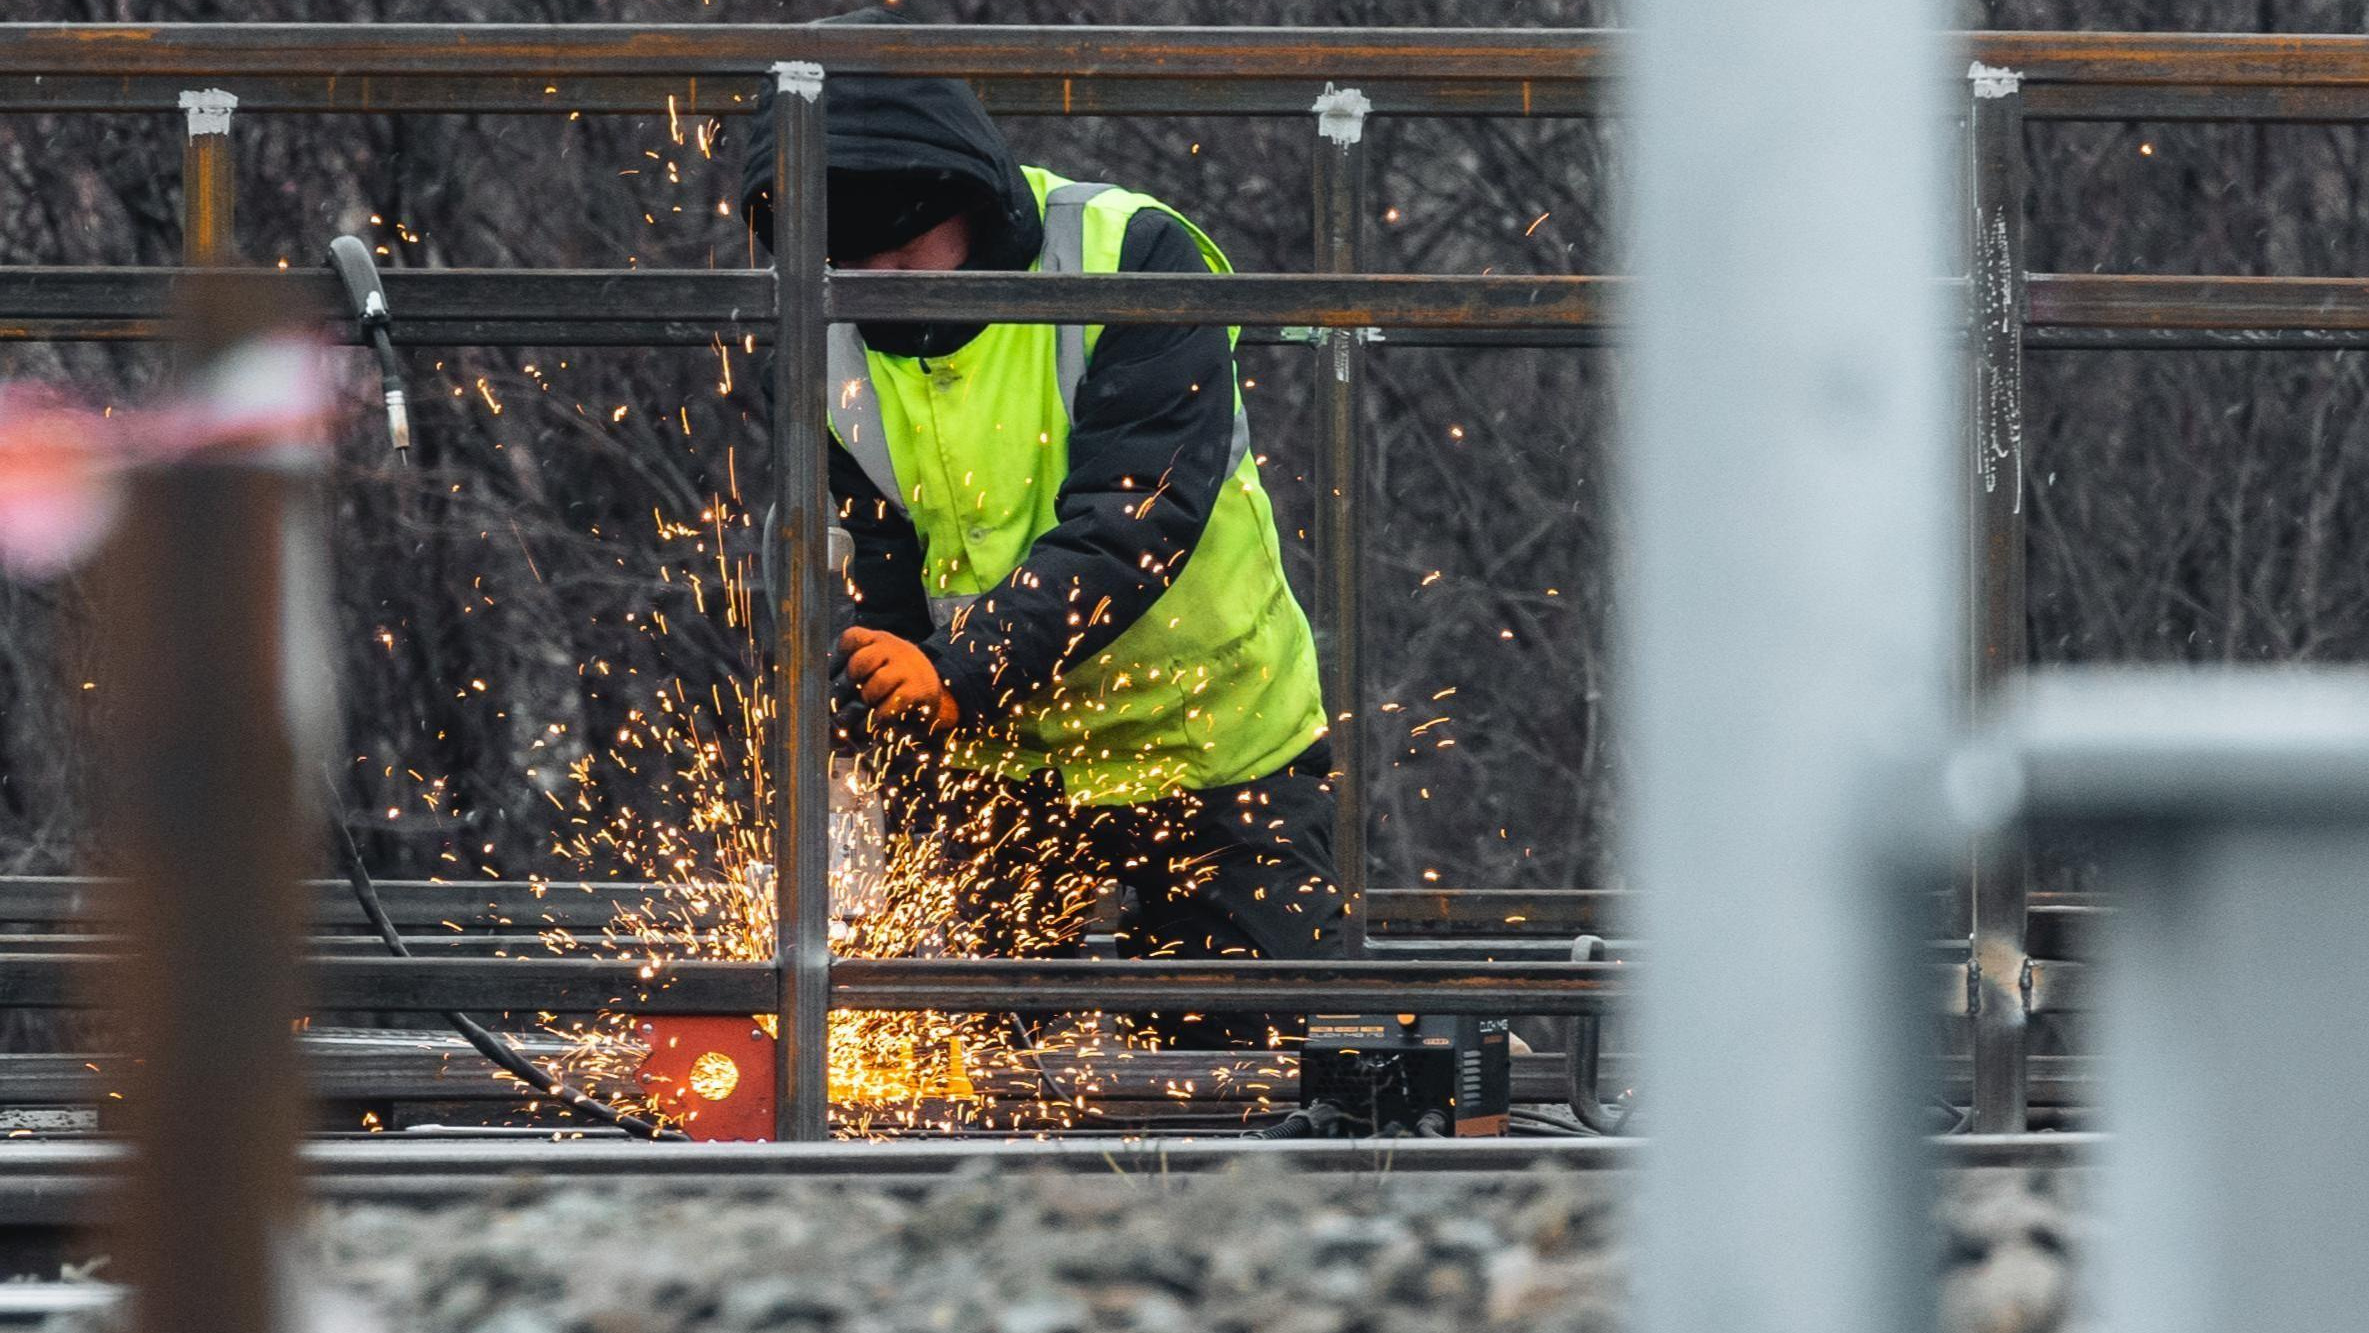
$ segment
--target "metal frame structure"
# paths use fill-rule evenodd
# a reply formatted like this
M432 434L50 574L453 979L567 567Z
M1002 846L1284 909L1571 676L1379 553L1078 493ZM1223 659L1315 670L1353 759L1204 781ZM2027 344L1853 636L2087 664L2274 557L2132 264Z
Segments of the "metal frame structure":
M831 322L876 318L1227 323L1310 330L1332 369L1321 405L1319 607L1339 749L1343 875L1364 889L1363 653L1358 628L1364 442L1356 406L1363 329L1388 329L1391 346L1601 345L1616 335L1619 278L1361 274L1363 137L1326 134L1316 161L1318 274L1213 276L827 273L820 260L820 189L806 189L776 215L776 269L733 272L398 271L387 275L397 341L413 344L702 344L720 330L776 345L784 597L780 948L773 963L678 962L651 980L632 964L585 960L337 959L322 964L321 1001L379 1009L517 1008L779 1013L783 1025L779 1137L811 1140L825 1134L821 1034L826 1006L962 1008L1027 993L1149 1005L1228 1001L1537 1013L1597 1013L1632 969L1613 962L1140 963L833 961L823 952L820 672L823 571L822 330ZM1375 115L1561 116L1606 114L1624 38L1594 31L941 28L0 24L0 111L158 112L182 109L184 92L228 91L238 111L744 113L766 77L790 91L775 100L779 179L820 182L820 78L852 72L968 76L997 113L1022 115L1311 114L1326 90L1357 89ZM2369 280L2025 274L2020 245L2023 120L2369 120L2369 39L2048 33L1973 35L1968 109L1978 216L1998 223L2000 243L1975 248L1978 477L2021 478L2020 355L2027 350L2133 347L2313 348L2369 346ZM2027 1072L2022 1025L2039 985L2026 950L2027 890L2020 874L1979 876L1972 909L1975 1124L1990 1131L2021 1128ZM179 269L0 268L0 340L157 338ZM1972 686L1999 680L2023 661L2021 574L2025 513L1996 485L1973 510ZM190 143L188 263L216 263L232 254L231 137ZM69 957L0 955L0 1004L65 1004ZM327 276L259 274L301 300Z

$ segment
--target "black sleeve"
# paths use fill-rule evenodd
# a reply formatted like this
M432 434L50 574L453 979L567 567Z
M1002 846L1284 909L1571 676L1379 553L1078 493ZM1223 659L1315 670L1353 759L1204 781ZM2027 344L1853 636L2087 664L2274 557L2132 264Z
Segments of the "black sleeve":
M829 448L829 481L840 525L848 531L854 544L849 573L855 593L854 624L885 631L918 643L930 636L932 625L923 584L921 550L915 530L905 515L895 510L853 457L835 442Z
M1228 469L1233 427L1234 365L1225 327L1110 325L1101 334L1078 393L1069 443L1069 470L1056 502L1056 525L1037 538L1026 558L1001 585L977 601L957 632L942 631L925 645L966 719L992 716L1051 681L1062 670L1099 652L1137 620L1181 573L1208 520ZM1122 247L1120 271L1200 273L1210 271L1190 233L1167 213L1146 207L1131 219Z

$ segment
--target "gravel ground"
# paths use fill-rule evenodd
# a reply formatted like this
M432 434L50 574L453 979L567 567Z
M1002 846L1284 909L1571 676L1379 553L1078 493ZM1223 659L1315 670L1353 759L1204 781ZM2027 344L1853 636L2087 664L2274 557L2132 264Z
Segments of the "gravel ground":
M1543 1172L1496 1176L1297 1176L1264 1168L1254 1174L1195 1176L968 1175L913 1189L774 1181L721 1195L662 1188L510 1188L485 1200L428 1211L379 1204L325 1207L309 1237L308 1267L321 1276L309 1325L342 1333L736 1333L743 1330L827 1330L831 1333L1267 1333L1473 1333L1474 1329L1601 1333L1623 1328L1629 1270L1622 1225L1632 1177ZM2069 1313L2070 1266L2081 1242L2080 1173L1989 1169L1953 1174L1936 1214L1944 1329L1951 1333L2079 1330ZM56 1333L83 1333L86 1323L59 1319Z

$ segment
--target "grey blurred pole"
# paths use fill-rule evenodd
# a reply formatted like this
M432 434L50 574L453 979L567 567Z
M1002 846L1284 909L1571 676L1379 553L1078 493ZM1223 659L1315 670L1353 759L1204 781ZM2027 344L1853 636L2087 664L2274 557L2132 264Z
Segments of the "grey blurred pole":
M826 342L823 69L809 62L776 64L774 237L778 322L773 364L774 414L770 429L775 471L777 566L784 575L778 590L775 699L779 742L775 748L776 967L781 972L775 1138L810 1141L828 1138L827 1043L829 964L827 660L829 609L826 533L831 520L825 433L828 412Z
M2163 1333L2351 1333L2369 1321L2369 969L2362 966L2361 942L2369 939L2369 820L2361 810L2350 821L2278 820L2189 828L2121 862L2101 1026L2103 1123L2114 1135L2102 1154L2107 1214L2104 1297L2111 1327Z
M1663 1333L1894 1333L1930 1320L1915 1131L1925 1068L1916 1057L1930 1001L1912 982L1912 901L1885 873L1886 842L1923 812L1896 779L1940 751L1951 715L1960 505L1941 335L1947 72L1938 5L1907 0L1840 0L1795 7L1755 0L1654 0L1643 4L1629 99L1637 130L1635 428L1621 462L1633 532L1633 574L1622 587L1624 742L1631 764L1628 860L1656 953L1641 1005L1641 1122L1655 1145L1641 1207L1640 1326Z
M2360 956L2369 932L2369 671L2059 671L2037 677L2007 719L2009 750L2020 751L2027 811L2034 819L2079 827L2106 864L2118 904L2105 946L2097 1031L2103 1120L2100 1327L2164 1333L2349 1333L2369 1318L2369 976Z

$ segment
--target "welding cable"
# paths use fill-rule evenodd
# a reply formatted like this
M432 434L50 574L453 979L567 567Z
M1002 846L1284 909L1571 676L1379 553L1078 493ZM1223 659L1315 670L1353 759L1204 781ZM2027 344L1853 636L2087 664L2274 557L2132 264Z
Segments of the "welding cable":
M1511 1121L1553 1131L1595 1137L1599 1134L1578 1121L1537 1109L1524 1107L1509 1108L1508 1116Z
M444 1016L457 1033L485 1058L541 1094L590 1117L609 1123L633 1135L656 1141L687 1141L689 1136L620 1110L571 1086L528 1059L467 1014L457 1011L445 1011ZM338 825L347 854L347 880L364 914L393 956L405 958L413 957L378 896L350 828L340 818Z
M1040 1081L1040 1092L1056 1101L1073 1105L1082 1104L1044 1065L1039 1044L1040 1038L1017 1012L1008 1015L1014 1033L1020 1045L1016 1051L1035 1072Z
M1973 1107L1970 1105L1962 1109L1940 1094L1936 1093L1932 1095L1932 1104L1949 1115L1954 1123L1952 1127L1942 1132L1952 1135L1964 1133L1970 1130L1973 1120Z
M1517 1118L1508 1121L1507 1135L1519 1137L1594 1138L1601 1137L1583 1129L1560 1126Z
M330 243L329 265L336 271L352 305L352 316L373 348L379 364L391 442L398 462L407 465L411 462L411 433L403 368L391 340L391 313L377 266L368 245L358 237L342 234Z
M1244 1132L1241 1137L1246 1139L1271 1141L1339 1137L1336 1131L1345 1117L1341 1109L1329 1101L1317 1101L1306 1107L1293 1110L1276 1124Z

